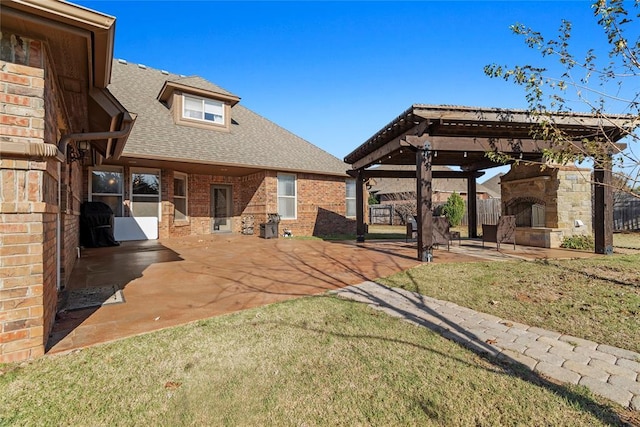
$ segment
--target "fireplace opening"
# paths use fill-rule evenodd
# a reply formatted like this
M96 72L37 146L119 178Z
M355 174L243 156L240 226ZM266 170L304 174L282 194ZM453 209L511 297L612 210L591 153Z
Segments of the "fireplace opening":
M516 227L545 227L545 205L539 199L520 198L512 201L507 207L507 215L512 215L516 217Z

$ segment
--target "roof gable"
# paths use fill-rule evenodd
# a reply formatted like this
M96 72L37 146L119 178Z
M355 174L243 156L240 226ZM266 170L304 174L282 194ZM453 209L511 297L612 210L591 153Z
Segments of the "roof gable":
M176 124L168 106L159 101L158 97L166 87L172 84L174 89L179 85L216 93L220 95L239 100L237 96L200 77L186 77L121 61L114 61L112 80L109 89L128 110L137 114L138 118L123 152L122 157L144 158L203 164L237 166L251 168L345 176L348 166L343 161L263 117L237 103L231 109L231 122L229 133Z

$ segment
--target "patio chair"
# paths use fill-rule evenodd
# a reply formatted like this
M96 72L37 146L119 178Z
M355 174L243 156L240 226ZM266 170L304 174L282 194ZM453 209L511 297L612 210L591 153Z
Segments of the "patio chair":
M416 219L412 216L408 218L407 217L406 226L406 237L405 242L407 242L412 239L417 238L417 223Z
M447 250L451 249L450 248L450 242L451 238L450 231L450 225L448 219L445 217L440 216L438 217L433 217L433 245L447 245Z
M513 243L515 251L516 245L515 239L516 229L516 221L515 216L508 215L510 216L503 216L498 220L498 224L494 225L486 224L482 224L482 248L485 242L495 242L497 246L497 250L500 250L500 243Z
M447 245L447 251L450 247L450 240L451 238L449 228L449 223L446 217L433 217L433 245ZM417 221L413 217L407 220L406 229L406 243L411 239L417 238Z

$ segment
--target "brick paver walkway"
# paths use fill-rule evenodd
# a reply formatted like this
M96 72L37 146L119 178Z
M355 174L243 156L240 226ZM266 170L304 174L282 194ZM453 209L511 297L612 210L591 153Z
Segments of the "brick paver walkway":
M512 362L517 362L540 374L562 382L584 385L594 393L607 398L633 410L640 410L640 354L630 351L539 328L513 322L443 301L400 289L388 287L370 281L333 291L343 297L366 303L391 315L403 318L412 323L430 328L450 339L478 352L482 352Z

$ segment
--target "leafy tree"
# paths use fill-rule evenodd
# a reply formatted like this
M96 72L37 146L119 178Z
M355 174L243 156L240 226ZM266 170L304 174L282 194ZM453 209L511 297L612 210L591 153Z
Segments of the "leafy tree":
M632 3L619 0L598 0L591 5L601 33L593 35L602 37L606 42L604 51L593 48L579 55L571 43L572 23L566 20L561 21L557 36L550 38L522 24L516 24L509 27L513 33L524 38L527 47L540 51L543 64L510 66L493 64L485 66L485 74L494 78L502 78L524 87L528 109L541 125L534 133L534 137L551 141L554 148L544 151L544 159L563 164L591 158L596 168L613 170L614 183L624 183L621 189L628 191L640 184L640 158L634 145L640 137L636 131L640 123L640 0L636 0ZM605 134L598 139L584 140L582 145L573 144L570 137L553 123L552 113L571 113L575 104L601 119L601 123L617 123L629 147L622 152ZM487 154L497 161L519 161L501 153ZM555 61L560 71L555 73L545 66ZM613 112L626 117L623 125L613 119L617 116ZM594 38L594 46L599 45Z
M465 205L464 201L461 196L457 192L453 192L451 196L447 199L446 203L442 207L442 212L449 222L450 226L454 227L458 226L461 222L464 215Z

